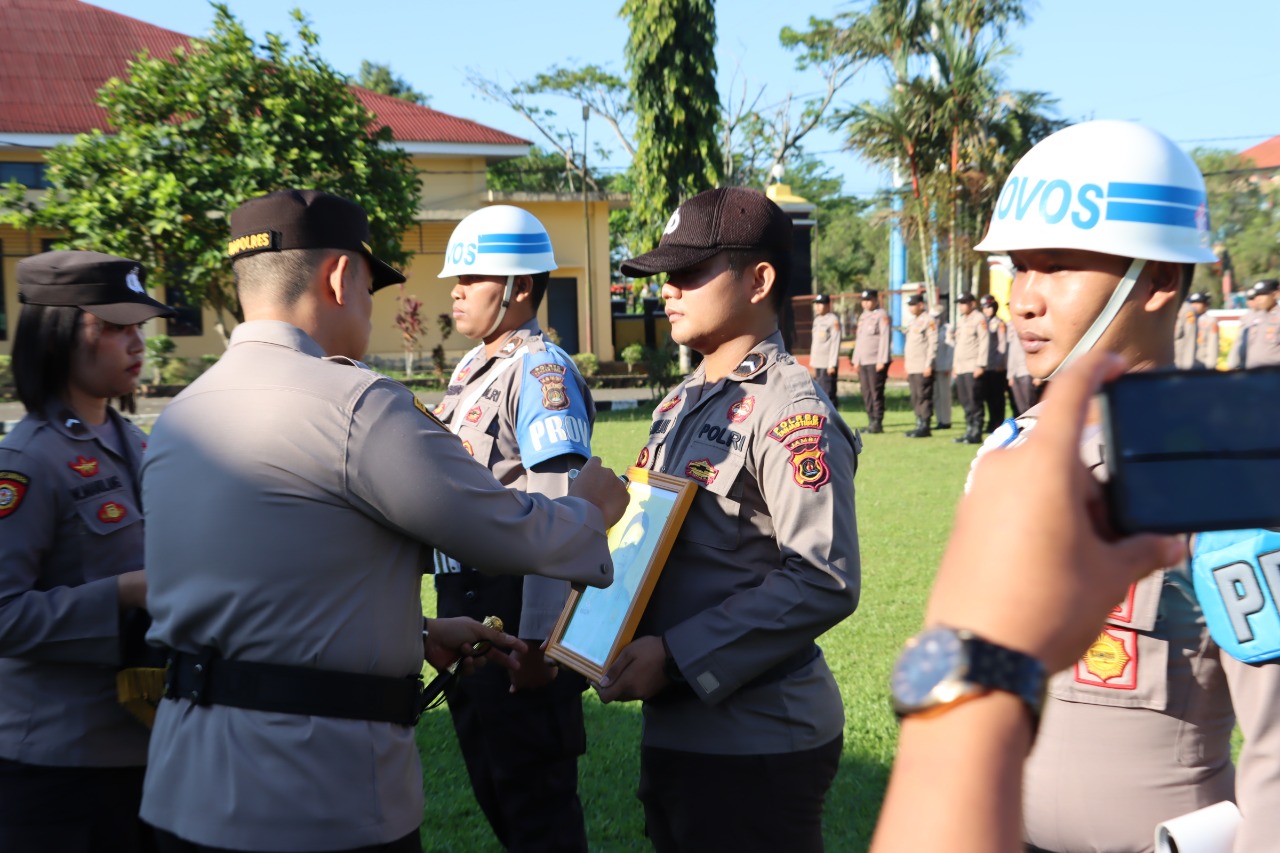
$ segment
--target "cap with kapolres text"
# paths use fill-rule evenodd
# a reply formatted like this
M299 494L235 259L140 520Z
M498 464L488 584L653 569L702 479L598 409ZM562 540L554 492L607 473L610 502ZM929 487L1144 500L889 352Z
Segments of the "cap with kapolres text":
M110 323L121 325L134 325L156 317L172 317L175 313L174 309L152 298L146 291L146 271L142 264L133 260L93 251L61 250L48 252L22 259L16 266L20 302L33 305L77 307Z

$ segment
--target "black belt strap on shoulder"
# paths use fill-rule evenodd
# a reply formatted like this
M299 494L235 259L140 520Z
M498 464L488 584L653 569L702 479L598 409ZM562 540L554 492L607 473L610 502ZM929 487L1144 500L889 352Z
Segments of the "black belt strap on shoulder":
M420 676L393 677L224 659L210 648L195 654L174 651L170 653L165 681L165 699L187 699L198 705L223 705L245 709L292 714L394 723L409 726L415 725L422 711L422 682Z

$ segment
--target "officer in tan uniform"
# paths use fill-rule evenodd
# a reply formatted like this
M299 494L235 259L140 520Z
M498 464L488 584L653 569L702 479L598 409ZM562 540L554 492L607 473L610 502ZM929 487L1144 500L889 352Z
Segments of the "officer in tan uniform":
M464 618L423 620L420 581L434 546L466 564L505 575L531 572L600 586L613 577L604 531L620 517L627 498L620 482L594 461L583 468L568 497L556 499L504 488L407 389L354 361L368 345L374 291L404 278L370 253L367 215L357 204L324 192L288 190L248 201L231 213L229 250L245 315L222 359L169 405L156 424L143 470L151 641L171 649L168 693L156 717L141 816L157 828L163 851L202 847L265 851L420 850L419 827L423 819L422 771L414 738L424 654L437 668L458 659L460 650L481 639L525 651L521 641Z
M985 316L975 309L976 299L970 292L957 297L959 316L954 336L954 370L957 395L965 415L966 430L964 435L954 439L955 443L982 444L983 400L979 383L989 362L989 343L990 335Z
M1192 300L1200 294L1191 294L1186 301L1179 308L1175 331L1174 364L1178 369L1187 370L1194 368L1197 337L1197 315Z
M1185 563L1164 569L1134 585L1115 608L1095 643L1073 667L1054 676L1024 784L1026 838L1032 851L1151 851L1156 824L1234 796L1244 816L1234 850L1270 850L1280 833L1280 769L1276 757L1280 752L1280 668L1274 661L1250 666L1226 655L1208 636ZM1212 262L1203 178L1194 162L1175 143L1141 125L1099 120L1070 127L1041 141L1015 167L1000 198L1043 180L1057 180L1069 187L1096 186L1131 195L1131 200L1057 217L1055 208L998 204L989 232L977 250L1010 253L1016 270L1009 306L1033 376L1050 377L1080 353L1094 347L1126 353L1133 370L1172 369L1178 306L1190 283L1195 263ZM1088 428L1080 451L1097 478L1105 479L1101 432L1096 422ZM1015 442L1035 424L1035 409L990 437L987 448ZM1231 733L1237 720L1245 736L1238 775L1231 766Z
M907 299L907 307L913 318L906 331L905 362L913 408L916 418L915 429L904 434L909 438L927 437L931 435L930 424L933 413L933 396L934 368L938 347L938 334L937 323L925 310L924 295L914 294Z
M1007 381L1007 344L1008 332L1006 323L998 316L999 303L991 294L984 294L979 301L982 313L985 318L988 331L988 358L986 367L978 383L987 412L986 432L992 432L1004 421L1006 409L1005 398L1008 392Z
M1044 386L1040 379L1031 375L1026 365L1026 355L1019 337L1014 330L1008 336L1008 383L1012 398L1015 417L1025 413L1039 402Z
M867 433L883 433L884 391L890 362L891 344L891 331L889 315L879 305L879 292L868 288L860 293L862 311L858 319L853 362L858 366L860 388L869 422Z
M648 835L656 850L822 850L821 808L839 761L844 720L840 693L815 639L850 614L857 603L860 573L853 484L858 440L814 385L807 371L785 351L777 323L791 257L791 222L775 204L753 189L729 188L700 193L678 209L655 251L624 262L621 271L632 276L668 273L663 292L674 339L705 355L702 364L656 408L649 440L636 461L639 467L697 481L698 489L632 643L625 647L598 689L603 701L644 699L640 789Z
M0 849L9 853L129 853L151 849L150 831L137 820L149 733L117 700L116 671L146 629L143 529L138 472L147 437L109 404L114 397L130 409L145 351L141 323L173 312L146 294L144 269L135 261L90 251L54 251L26 258L16 264L21 309L13 345L13 365L18 395L28 413L0 445Z
M936 424L934 428L942 430L951 428L952 408L952 377L955 348L953 326L947 319L945 307L936 303L930 312L937 324L937 354L934 364L934 413Z
M1249 327L1258 316L1259 293L1258 289L1260 281L1249 288L1244 294L1246 312L1240 319L1238 328L1232 345L1228 353L1225 365L1228 370L1243 368L1243 350L1245 339L1244 330Z
M547 230L531 213L516 207L494 204L463 218L450 237L440 278L452 279L452 316L458 332L480 343L459 361L435 414L463 441L463 446L505 486L556 498L568 493L570 471L581 467L591 455L590 442L595 409L589 390L569 355L545 337L535 315L556 264ZM544 661L540 647L554 627L570 591L566 581L537 576L487 575L438 551L434 568L438 612L440 616L499 617L529 646L516 673L493 667L459 680L448 691L448 705L475 795L501 845L508 851L587 851L585 821L577 790L579 756L585 752L586 740L581 698L587 682L571 670L558 673Z
M818 385L827 395L834 408L838 402L837 384L838 380L839 354L842 337L841 318L831 310L830 295L818 293L813 302L814 315L810 356L810 367Z
M1194 358L1191 367L1195 369L1216 370L1220 355L1220 342L1217 320L1208 314L1209 302L1208 293L1192 293L1188 300L1196 316L1196 330Z
M1280 281L1272 278L1256 282L1253 289L1255 295L1253 311L1243 322L1237 340L1239 366L1246 368L1280 365L1280 310L1277 306L1277 291L1280 287Z

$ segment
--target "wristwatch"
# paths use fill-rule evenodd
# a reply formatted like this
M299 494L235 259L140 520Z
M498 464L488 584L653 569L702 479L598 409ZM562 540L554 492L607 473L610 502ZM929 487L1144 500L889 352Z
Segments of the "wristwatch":
M1022 699L1031 715L1033 735L1038 726L1048 681L1044 665L1032 656L986 641L968 630L937 626L929 629L908 640L894 668L892 676L892 694L895 712L899 718L915 715L927 716L942 713L964 702L995 690L1012 693Z

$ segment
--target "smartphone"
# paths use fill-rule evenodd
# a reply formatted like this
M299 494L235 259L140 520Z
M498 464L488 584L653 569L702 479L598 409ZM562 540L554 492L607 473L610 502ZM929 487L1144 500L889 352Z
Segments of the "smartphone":
M1121 532L1185 533L1280 526L1280 367L1230 371L1165 371L1129 373L1102 387L1105 458L1109 474L1107 497L1112 524Z

